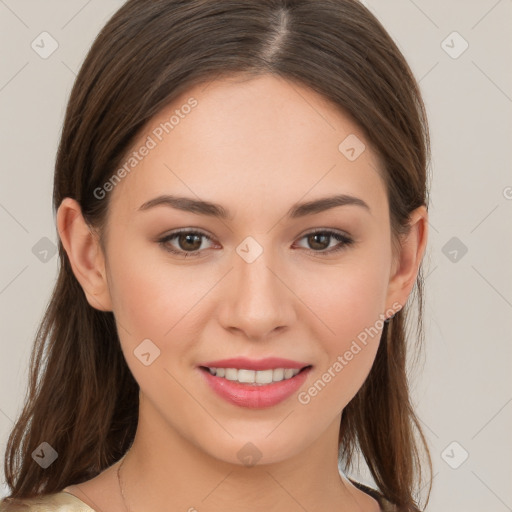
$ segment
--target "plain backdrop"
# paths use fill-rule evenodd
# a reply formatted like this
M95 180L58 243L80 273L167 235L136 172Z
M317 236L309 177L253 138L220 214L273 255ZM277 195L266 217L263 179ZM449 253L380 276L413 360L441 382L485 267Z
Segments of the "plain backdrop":
M432 141L432 171L429 244L425 260L426 292L426 349L422 364L412 374L413 397L432 451L435 477L429 512L504 512L512 509L512 402L512 269L512 176L511 169L512 139L511 0L368 0L365 4L377 16L402 50L420 84L429 115ZM1 247L0 300L1 323L0 354L0 452L3 456L9 432L21 407L27 384L28 361L33 341L56 277L57 257L53 252L57 238L51 202L53 169L66 103L77 72L94 38L113 13L123 4L122 0L0 0L0 209ZM43 55L41 37L47 52L58 46L50 56ZM0 495L7 495L6 487L0 487Z

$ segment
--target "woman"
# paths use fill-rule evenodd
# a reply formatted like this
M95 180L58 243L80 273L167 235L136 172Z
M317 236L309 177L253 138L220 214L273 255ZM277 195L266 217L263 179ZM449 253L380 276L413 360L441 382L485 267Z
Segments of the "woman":
M423 449L431 472L430 454L410 401L406 371L408 301L415 283L419 302L417 339L421 341L422 283L421 264L427 241L429 136L424 106L416 81L398 48L375 17L356 0L154 0L130 0L113 16L96 39L80 71L69 100L55 170L54 195L61 265L54 293L39 330L31 362L30 395L8 441L4 473L12 494L0 504L0 510L51 510L129 512L148 510L272 510L418 511ZM345 476L362 454L378 490Z

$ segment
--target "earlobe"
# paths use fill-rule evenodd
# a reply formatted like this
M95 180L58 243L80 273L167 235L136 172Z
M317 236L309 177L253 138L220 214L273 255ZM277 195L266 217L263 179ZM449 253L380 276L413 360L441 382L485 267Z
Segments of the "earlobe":
M410 228L410 232L403 238L401 249L396 261L394 271L389 282L387 302L390 305L397 302L403 306L406 302L416 281L420 265L425 252L428 235L428 213L425 206L421 206L411 213L409 222Z
M96 309L103 311L112 311L110 295L106 278L104 255L96 235L89 227L83 218L80 205L76 200L66 197L61 203L57 212L57 226L60 238L68 257L74 274L82 288L90 305Z

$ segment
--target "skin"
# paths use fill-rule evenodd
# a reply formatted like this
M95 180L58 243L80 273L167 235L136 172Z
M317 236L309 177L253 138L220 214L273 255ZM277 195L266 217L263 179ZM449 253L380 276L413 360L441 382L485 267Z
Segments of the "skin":
M140 388L139 422L135 440L122 465L121 478L130 510L179 510L218 511L231 509L235 502L239 511L378 511L377 502L338 474L337 462L338 434L342 411L364 382L375 359L381 331L306 405L299 403L296 394L274 407L256 410L234 406L213 393L205 383L196 365L209 360L240 356L258 359L273 355L314 365L301 391L307 390L351 345L361 331L373 325L394 304L404 305L412 289L427 242L427 212L424 206L411 213L411 229L398 254L393 255L386 190L378 170L380 164L358 126L314 91L276 77L263 76L249 80L220 80L190 89L152 120L134 147L139 147L155 127L193 96L199 103L109 194L108 235L104 254L94 231L85 224L77 202L67 197L58 209L58 229L73 269L92 307L114 313L125 358ZM123 511L116 474L118 462L90 481L67 488L96 510ZM227 221L162 206L139 212L141 204L165 192L220 203L234 215ZM335 192L354 195L369 204L370 212L356 205L346 205L295 220L284 216L293 204L329 196ZM169 253L157 240L179 228L196 228L212 238L197 241L201 256L184 258ZM356 241L335 254L320 255L340 243L333 237L315 245L306 234L319 228L342 231ZM366 150L354 161L349 161L337 147L351 133L366 144ZM160 356L147 367L132 352L147 337L160 348ZM250 235L264 251L252 264L241 258L235 248ZM249 441L262 453L255 467L244 466L236 454ZM185 251L191 247L177 237L166 244Z

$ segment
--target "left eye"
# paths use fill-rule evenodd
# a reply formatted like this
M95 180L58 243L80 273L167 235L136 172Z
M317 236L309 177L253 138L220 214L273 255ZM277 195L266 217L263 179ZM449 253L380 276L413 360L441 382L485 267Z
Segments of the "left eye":
M347 236L341 233L333 231L322 231L318 231L312 232L305 235L301 238L306 238L311 246L316 247L323 250L308 250L308 252L317 253L321 255L328 254L342 250L354 243L354 240ZM328 249L330 244L328 241L334 239L339 243Z
M201 247L203 238L211 242L212 240L207 234L198 231L183 230L169 234L158 241L163 248L169 252L186 257L194 257L199 256L202 251ZM339 251L354 243L354 241L348 236L338 232L326 230L322 231L318 230L304 235L301 239L307 239L308 244L320 250L310 249L305 249L309 252L314 254L323 255ZM330 242L333 238L339 242L333 247L329 248ZM171 240L178 240L178 248L170 244Z

